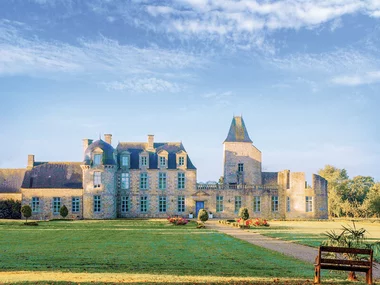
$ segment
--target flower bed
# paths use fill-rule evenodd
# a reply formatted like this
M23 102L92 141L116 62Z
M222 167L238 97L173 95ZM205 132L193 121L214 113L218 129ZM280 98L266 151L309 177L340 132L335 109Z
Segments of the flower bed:
M257 218L253 219L244 220L240 218L239 219L231 220L220 220L219 223L230 225L236 227L242 228L259 227L268 227L270 226L266 219Z
M169 223L176 225L186 225L189 221L186 219L182 217L174 216L176 217L169 217L166 219L170 222Z

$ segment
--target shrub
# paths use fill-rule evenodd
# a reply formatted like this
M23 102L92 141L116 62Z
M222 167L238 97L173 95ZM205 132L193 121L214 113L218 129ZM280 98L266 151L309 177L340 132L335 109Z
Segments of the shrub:
M201 222L205 222L207 221L209 217L208 216L208 212L206 210L202 209L200 209L200 211L198 213L198 220L203 221Z
M239 214L238 214L240 218L244 220L244 221L249 219L249 213L247 208L245 207L243 207L239 209Z
M168 217L167 220L171 223L175 225L186 225L189 221L186 219L185 218L176 216L177 217Z
M20 219L21 217L21 203L20 201L16 201L12 199L7 199L9 200L0 201L0 219Z
M68 210L66 206L64 204L60 209L60 214L63 218L67 218L66 217L68 214Z
M23 207L22 205L21 212L26 219L26 224L27 222L27 220L30 216L31 218L32 213L32 209L31 208L29 205L24 205Z

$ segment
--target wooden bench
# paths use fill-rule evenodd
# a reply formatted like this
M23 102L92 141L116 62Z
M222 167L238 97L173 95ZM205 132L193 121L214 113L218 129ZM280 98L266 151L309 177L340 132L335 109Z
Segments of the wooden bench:
M371 249L367 249L349 248L340 247L320 246L318 255L316 259L314 283L320 284L320 270L323 269L337 270L355 272L366 272L366 283L372 285L373 283L372 276L373 256L373 252ZM348 254L359 255L364 258L364 257L368 256L368 260L349 260L343 258L342 254ZM338 253L337 258L328 257L324 257L321 255L327 253Z

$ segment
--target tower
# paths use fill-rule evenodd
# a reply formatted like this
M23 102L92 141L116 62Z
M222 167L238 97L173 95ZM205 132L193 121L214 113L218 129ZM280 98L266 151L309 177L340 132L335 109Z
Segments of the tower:
M223 144L224 146L224 183L231 186L236 185L261 185L261 176L262 178L261 165L262 162L261 153L252 143L252 141L249 136L243 119L241 116L234 116L226 139Z
M111 140L109 136L106 138L109 142L109 143L100 139L92 143L90 139L85 141L89 143L84 153L84 160L81 166L83 171L83 217L86 219L111 219L116 218L116 179L117 163L115 150L111 145Z

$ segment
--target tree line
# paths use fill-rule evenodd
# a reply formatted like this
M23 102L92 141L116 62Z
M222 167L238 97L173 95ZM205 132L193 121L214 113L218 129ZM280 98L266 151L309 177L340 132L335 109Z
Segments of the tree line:
M360 217L364 218L375 217L380 218L380 182L375 182L374 178L369 176L356 176L351 179L348 175L346 169L340 169L330 165L326 165L324 168L319 170L318 174L323 177L328 181L328 191L329 217Z

